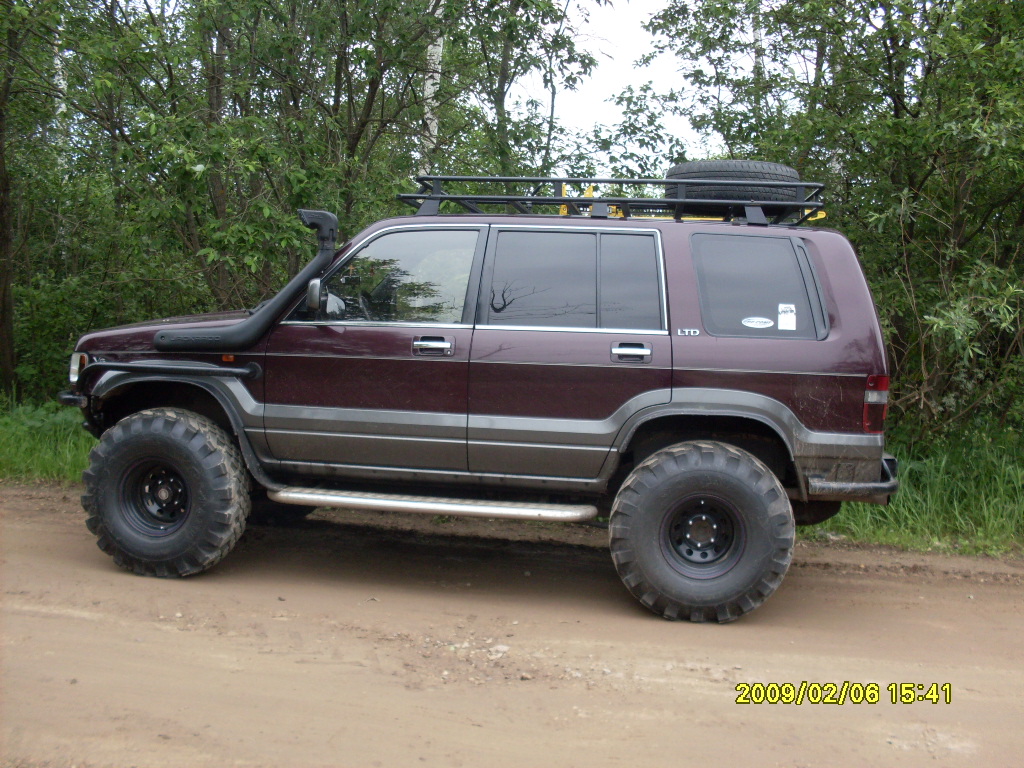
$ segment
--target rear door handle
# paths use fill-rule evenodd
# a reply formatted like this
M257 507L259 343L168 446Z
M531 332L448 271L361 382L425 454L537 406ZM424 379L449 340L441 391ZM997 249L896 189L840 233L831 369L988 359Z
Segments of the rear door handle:
M415 353L420 355L433 356L443 356L452 355L454 346L453 342L448 340L443 337L422 337L414 340L412 346Z
M613 355L620 356L643 357L650 357L653 351L647 346L640 344L633 346L625 346L619 344L612 347L611 351Z

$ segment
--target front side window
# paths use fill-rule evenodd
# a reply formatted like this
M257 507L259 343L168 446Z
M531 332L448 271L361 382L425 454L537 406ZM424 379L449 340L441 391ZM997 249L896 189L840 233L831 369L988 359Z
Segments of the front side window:
M497 233L490 281L484 290L484 316L486 324L506 326L630 330L659 330L663 327L659 270L654 236L647 234L621 234L506 230Z
M324 281L328 299L317 321L345 321L443 323L451 324L462 322L468 284L479 234L477 230L420 230L388 233L372 241L336 272ZM303 313L302 305L295 312ZM293 319L314 319L307 317L297 317Z

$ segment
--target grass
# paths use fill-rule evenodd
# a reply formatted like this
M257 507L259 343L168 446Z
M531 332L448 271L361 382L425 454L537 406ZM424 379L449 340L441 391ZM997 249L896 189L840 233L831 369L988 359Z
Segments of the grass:
M824 524L800 531L810 539L836 533L856 542L893 545L901 548L995 554L1020 554L1024 549L1024 437L1014 430L973 428L954 435L914 443L894 438L890 447L900 460L900 490L888 507L862 504L845 504L841 514ZM14 405L0 400L0 478L27 481L79 482L95 439L82 429L80 411L53 403L38 405Z
M1014 430L973 428L957 434L925 442L897 444L890 447L900 460L900 490L887 506L847 503L838 516L824 524L804 531L811 537L829 532L843 535L854 541L894 545L905 549L951 551L978 554L1020 554L1024 545L1024 438Z
M70 483L77 482L88 463L88 453L97 441L82 428L82 416L79 410L62 406L54 402L41 405L11 405L0 400L0 478L25 481L42 480Z

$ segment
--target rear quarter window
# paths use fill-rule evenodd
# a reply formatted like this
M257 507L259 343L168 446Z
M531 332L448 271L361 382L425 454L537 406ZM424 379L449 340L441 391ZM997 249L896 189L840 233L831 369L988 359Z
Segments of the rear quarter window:
M699 289L701 310L705 330L713 336L803 339L821 339L827 331L811 267L802 248L798 248L791 238L716 234L694 234L691 241Z

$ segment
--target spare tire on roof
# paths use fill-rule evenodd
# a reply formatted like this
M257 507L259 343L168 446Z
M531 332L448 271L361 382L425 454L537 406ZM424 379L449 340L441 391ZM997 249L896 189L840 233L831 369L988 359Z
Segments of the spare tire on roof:
M698 184L666 185L666 198L675 198L715 200L755 200L785 202L803 200L801 187L768 187L746 184L741 182L800 182L799 174L795 169L778 163L742 160L705 160L682 163L674 166L666 173L666 179L693 180L736 181L736 185L704 185ZM723 216L729 212L728 206L705 206L693 206L689 211Z

